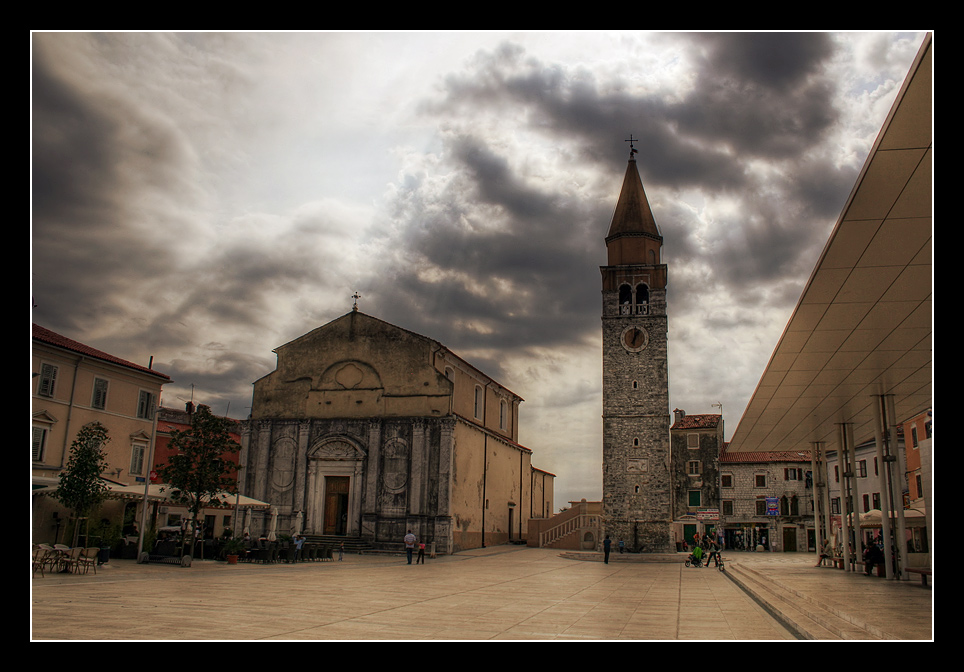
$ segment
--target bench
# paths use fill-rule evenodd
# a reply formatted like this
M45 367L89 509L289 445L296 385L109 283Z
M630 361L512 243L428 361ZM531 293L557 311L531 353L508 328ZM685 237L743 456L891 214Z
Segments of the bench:
M875 564L876 569L876 573L878 577L886 577L886 567L882 564ZM856 561L855 564L865 568L866 564L861 561ZM866 569L862 570L866 573Z
M921 578L921 584L924 588L928 586L928 576L932 575L932 570L928 568L916 567L909 567L904 569L909 573L916 574L920 574Z

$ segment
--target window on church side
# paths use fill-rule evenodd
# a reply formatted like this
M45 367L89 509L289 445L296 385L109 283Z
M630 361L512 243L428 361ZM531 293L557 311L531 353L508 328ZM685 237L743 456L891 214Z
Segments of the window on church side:
M476 386L475 391L474 414L475 418L481 419L482 415L483 403L483 390L480 386Z

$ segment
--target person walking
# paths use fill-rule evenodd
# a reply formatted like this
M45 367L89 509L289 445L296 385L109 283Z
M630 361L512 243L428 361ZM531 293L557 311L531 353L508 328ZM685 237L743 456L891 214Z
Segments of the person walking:
M414 534L409 529L404 538L404 542L406 551L407 559L407 564L411 565L414 547L416 542L416 538Z
M625 546L625 544L624 540L620 539L619 541L618 539L618 544L619 554L623 554Z
M604 555L604 563L608 565L609 559L611 548L611 541L608 535L604 539L603 545Z
M706 561L706 568L709 568L711 559L715 562L714 567L719 567L721 555L720 554L720 548L715 539L710 538L709 547L709 554Z
M419 548L416 560L416 564L424 564L425 556L425 542L419 542L418 547Z

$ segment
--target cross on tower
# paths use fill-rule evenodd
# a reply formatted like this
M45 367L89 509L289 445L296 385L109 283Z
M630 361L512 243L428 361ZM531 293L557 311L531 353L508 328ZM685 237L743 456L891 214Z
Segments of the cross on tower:
M639 151L634 148L634 141L639 141L633 139L632 134L630 134L630 138L627 140L623 140L630 143L630 158L632 158L634 154L638 152Z

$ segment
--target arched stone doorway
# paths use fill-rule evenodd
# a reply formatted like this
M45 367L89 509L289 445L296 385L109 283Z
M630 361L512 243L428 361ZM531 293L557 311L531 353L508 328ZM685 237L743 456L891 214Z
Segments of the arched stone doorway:
M325 437L314 444L308 451L308 488L306 532L313 534L356 536L360 534L361 500L366 453L353 441L344 437Z

